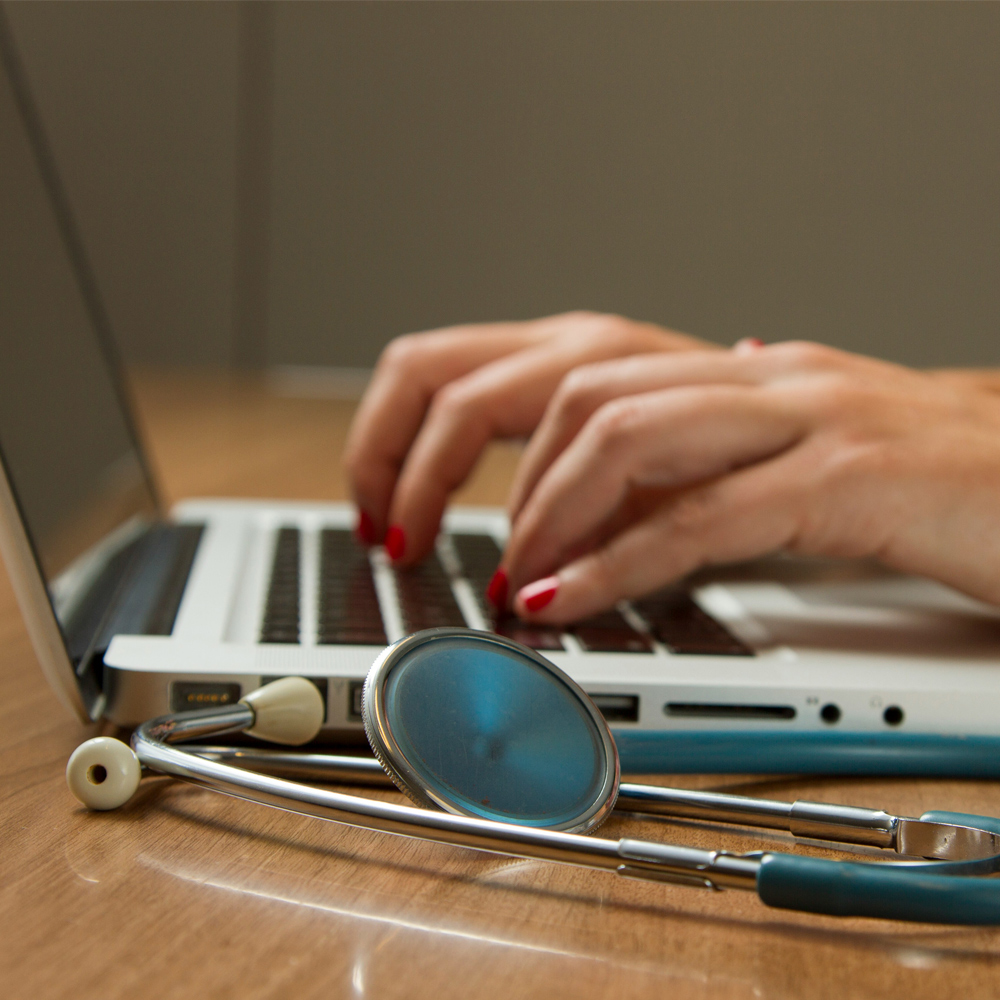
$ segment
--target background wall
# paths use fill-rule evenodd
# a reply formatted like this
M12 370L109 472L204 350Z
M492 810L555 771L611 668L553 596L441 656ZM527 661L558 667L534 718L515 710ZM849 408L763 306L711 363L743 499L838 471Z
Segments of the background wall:
M142 362L369 366L386 340L400 332L464 320L524 317L578 307L619 311L718 339L807 337L917 364L1000 363L1000 5L460 4L53 4L7 7L127 355Z

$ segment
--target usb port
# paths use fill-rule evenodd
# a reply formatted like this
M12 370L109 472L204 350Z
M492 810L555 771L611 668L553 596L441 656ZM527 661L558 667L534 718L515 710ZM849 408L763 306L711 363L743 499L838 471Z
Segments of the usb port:
M634 695L595 693L587 693L589 697L600 711L607 723L618 722L639 722L639 697Z

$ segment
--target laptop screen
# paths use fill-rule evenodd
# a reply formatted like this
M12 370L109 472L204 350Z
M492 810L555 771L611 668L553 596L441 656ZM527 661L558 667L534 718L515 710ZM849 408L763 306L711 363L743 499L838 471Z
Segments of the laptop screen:
M156 515L155 497L116 380L99 301L78 241L4 26L0 23L0 244L0 449L9 479L56 609L60 613L58 577L72 567L95 561L92 554L107 548L101 541L128 532L127 526Z

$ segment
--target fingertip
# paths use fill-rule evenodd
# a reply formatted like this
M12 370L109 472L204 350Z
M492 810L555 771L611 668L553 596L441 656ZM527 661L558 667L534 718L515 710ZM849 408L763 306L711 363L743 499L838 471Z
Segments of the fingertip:
M558 576L553 575L535 581L526 585L519 590L515 601L515 608L523 617L536 613L549 606L555 598L559 589L560 581Z
M394 562L399 562L405 557L407 546L407 542L405 530L399 524L391 524L387 530L384 541L385 550L389 557Z
M501 567L496 570L486 589L486 597L495 608L502 611L506 609L509 592L509 579L505 570Z
M363 508L359 508L357 521L355 527L355 534L359 542L366 546L374 545L378 540L378 535L375 523L368 511Z

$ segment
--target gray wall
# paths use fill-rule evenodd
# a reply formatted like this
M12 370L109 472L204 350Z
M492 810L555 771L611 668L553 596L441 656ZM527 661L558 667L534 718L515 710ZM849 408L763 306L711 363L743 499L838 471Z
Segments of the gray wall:
M429 4L129 5L15 4L9 9L117 327L131 358L155 362L368 365L393 334L462 320L524 317L578 307L619 311L726 341L749 335L770 339L804 336L917 364L1000 363L1000 5Z
M150 362L227 363L230 357L233 325L238 6L228 4L14 3L6 6L59 165L107 302L116 333L130 357Z

